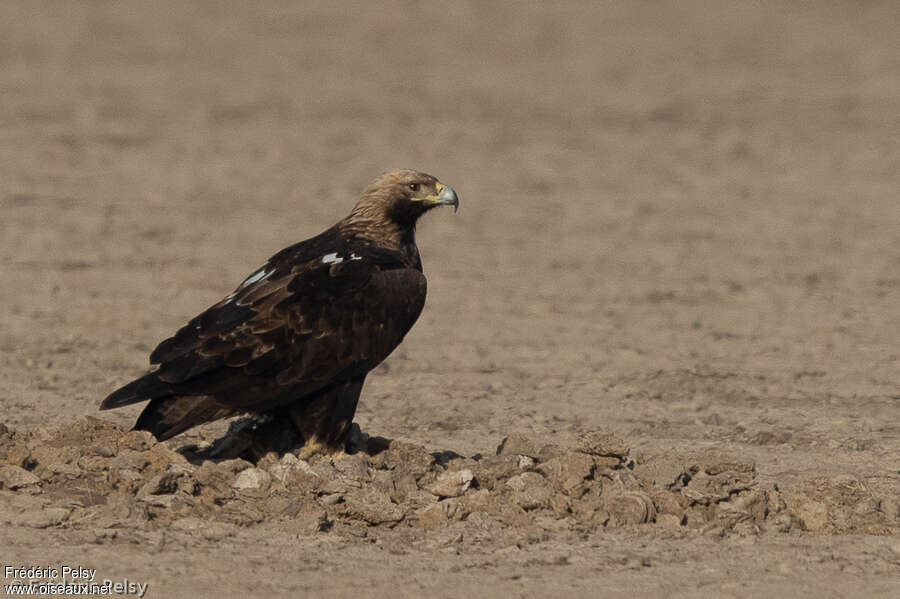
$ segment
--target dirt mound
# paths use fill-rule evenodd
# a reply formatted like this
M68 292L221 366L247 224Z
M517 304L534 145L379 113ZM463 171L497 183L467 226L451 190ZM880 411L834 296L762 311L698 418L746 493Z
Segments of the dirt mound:
M522 531L589 530L630 525L650 525L675 531L756 534L770 527L781 532L803 529L821 533L888 533L900 530L896 505L875 499L861 481L846 476L805 480L784 491L773 483L762 484L753 463L723 459L677 457L633 458L624 440L602 432L583 433L575 447L562 447L537 435L511 435L502 440L495 453L468 457L355 432L353 454L299 459L295 453L270 451L245 458L210 458L208 448L180 446L178 440L160 443L145 431L126 432L108 421L88 417L56 430L0 431L0 486L7 497L16 494L20 521L36 527L90 527L100 531L128 527L197 529L211 535L221 526L283 521L286 529L306 535L335 530L365 535L367 529L412 529L423 533L441 529L473 539L511 529Z

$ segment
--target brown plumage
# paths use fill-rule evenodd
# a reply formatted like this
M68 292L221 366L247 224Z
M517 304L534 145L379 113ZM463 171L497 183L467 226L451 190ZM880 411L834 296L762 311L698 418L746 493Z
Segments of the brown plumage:
M425 302L426 284L415 239L415 225L420 215L439 205L459 206L455 192L430 175L408 170L394 170L380 176L369 185L349 215L323 233L282 250L242 282L234 292L199 315L154 350L149 359L158 368L110 394L99 407L106 410L150 399L134 428L149 431L162 440L202 423L242 413L289 413L306 442L340 450L350 426L366 374L392 353L419 316Z

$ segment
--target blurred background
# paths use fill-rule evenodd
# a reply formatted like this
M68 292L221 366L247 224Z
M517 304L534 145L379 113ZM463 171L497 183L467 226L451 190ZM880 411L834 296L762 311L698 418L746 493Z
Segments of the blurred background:
M359 414L364 429L473 451L511 428L568 434L605 424L645 441L691 445L704 438L745 444L779 423L776 439L812 438L848 428L870 435L888 407L896 416L900 269L900 169L900 9L891 2L763 3L349 2L3 2L0 23L0 222L2 406L10 424L59 423L93 411L108 391L145 370L148 351L193 315L217 300L278 249L324 230L346 214L369 179L392 167L427 170L459 190L461 211L433 213L420 224L419 243L430 285L428 307L404 346L369 380ZM816 410L846 409L831 425ZM108 415L129 424L134 414L125 410Z
M900 4L893 2L255 2L1 1L0 18L0 426L38 432L90 414L130 428L141 406L98 414L97 405L109 392L146 371L149 351L194 315L216 302L277 250L323 231L348 213L367 182L386 169L405 166L434 174L460 193L460 212L434 211L420 223L418 238L430 290L424 313L401 347L367 379L356 420L366 432L465 455L492 454L503 436L516 432L548 434L565 446L584 430L608 430L626 441L639 465L665 483L697 460L753 462L766 489L809 489L807 530L869 532L868 522L899 523L897 457L900 453L900 168ZM29 565L61 558L151 584L156 596L279 594L403 596L597 596L598 592L670 597L676 585L697 596L839 596L896 596L897 536L784 534L791 524L748 536L698 533L687 540L661 527L534 537L512 546L429 532L409 547L403 537L297 536L270 522L217 535L200 521L195 532L93 529L90 521L40 530L20 524L25 510L40 512L44 497L0 492L0 543ZM222 422L181 436L171 444L213 439L225 429Z

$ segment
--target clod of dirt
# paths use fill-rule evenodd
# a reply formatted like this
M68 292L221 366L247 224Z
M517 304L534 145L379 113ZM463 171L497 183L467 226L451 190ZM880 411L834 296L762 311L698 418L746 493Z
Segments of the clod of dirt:
M369 488L349 493L344 497L344 501L335 506L337 514L351 520L360 520L370 525L391 524L404 520L406 514L402 507L392 502L388 494L373 488Z
M536 472L525 472L507 480L505 484L512 492L512 502L526 510L531 510L549 507L550 498L554 493L544 477Z
M497 455L519 455L528 457L538 461L544 461L561 454L562 450L554 443L550 440L538 435L512 434L502 440L496 451Z
M435 495L442 498L457 497L464 494L469 488L474 478L474 476L471 470L465 469L458 471L451 471L445 472L437 476L435 483L430 488L430 492Z
M473 542L487 541L506 530L541 535L548 531L648 525L718 534L756 534L768 527L785 533L797 527L820 533L860 531L887 533L900 530L896 506L887 499L876 501L860 481L847 477L815 478L782 490L759 482L754 464L738 460L668 456L636 464L623 440L602 431L583 434L575 447L565 448L546 437L518 434L506 436L495 455L466 457L450 451L435 452L414 444L368 436L356 429L353 455L298 457L293 452L271 450L272 439L260 444L243 429L242 456L224 459L190 447L178 447L178 439L160 443L142 431L127 432L97 418L86 418L58 430L0 431L0 497L16 497L30 507L18 508L21 524L37 527L58 526L96 530L149 529L171 526L218 538L232 534L234 527L274 521L297 535L334 534L351 538L366 538L371 530L404 529L440 546L452 545L464 536Z
M0 489L18 490L25 488L37 488L41 481L37 476L18 466L12 465L0 466Z
M591 456L580 453L573 453L553 458L539 465L537 471L547 478L553 487L560 491L567 493L571 492L584 482L592 477L595 469L595 463Z
M842 474L827 476L818 476L785 489L783 493L785 501L803 529L814 533L825 534L865 533L870 534L886 534L890 528L889 524L897 522L896 511L893 516L881 510L878 502L865 484L856 477Z
M236 489L267 489L271 480L271 475L267 472L258 468L249 468L240 471L233 481L232 486Z
M612 457L624 460L629 453L629 449L625 442L617 437L607 433L594 431L581 434L578 439L577 450L584 453L601 457Z
M640 524L656 521L656 509L650 496L641 492L622 492L610 494L603 502L603 507L609 515L608 526L613 526L629 524Z

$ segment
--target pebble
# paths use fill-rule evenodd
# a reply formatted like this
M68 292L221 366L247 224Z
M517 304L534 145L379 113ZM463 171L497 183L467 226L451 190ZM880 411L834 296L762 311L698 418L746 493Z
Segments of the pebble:
M271 481L271 477L267 471L256 468L248 468L238 473L233 482L232 487L238 489L260 489L268 487Z
M437 477L437 479L430 489L431 493L440 497L457 497L464 494L469 488L474 478L472 471L465 468L464 470L444 472Z

